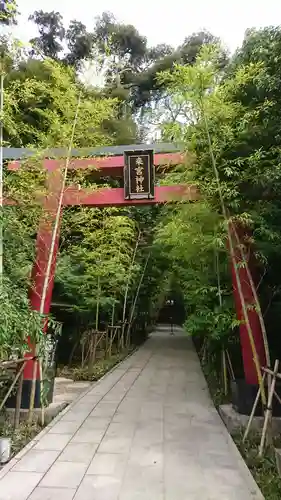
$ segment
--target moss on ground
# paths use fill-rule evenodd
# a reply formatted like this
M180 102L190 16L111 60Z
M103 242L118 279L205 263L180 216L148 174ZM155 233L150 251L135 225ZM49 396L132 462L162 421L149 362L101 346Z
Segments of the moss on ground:
M126 358L133 350L133 348L129 350L125 350L121 353L113 355L108 359L97 360L92 368L90 368L87 366L83 368L80 366L72 366L74 367L65 366L58 369L58 376L63 377L70 378L75 381L97 381L116 365Z

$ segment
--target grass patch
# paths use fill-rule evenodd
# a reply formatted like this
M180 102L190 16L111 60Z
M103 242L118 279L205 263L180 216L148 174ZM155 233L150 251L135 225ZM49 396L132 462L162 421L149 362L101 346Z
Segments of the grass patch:
M281 448L281 439L280 437L273 440L273 445L266 448L264 456L261 458L258 457L258 449L260 441L260 434L254 432L250 433L248 439L244 444L242 441L243 433L241 432L232 436L238 448L246 463L262 492L266 500L281 500L281 478L279 477L276 465L274 448Z
M11 459L15 455L22 449L42 430L42 426L37 423L28 424L25 422L21 422L16 430L14 428L12 424L5 422L0 424L0 437L5 438L11 438Z
M225 395L223 390L221 378L217 375L216 371L209 366L200 359L201 367L208 385L209 390L214 404L217 409L221 404L229 403L229 394Z
M281 500L281 479L278 473L275 460L275 453L274 448L281 448L281 437L274 439L272 446L266 448L263 458L258 458L258 449L261 437L259 433L251 431L245 444L242 442L244 430L231 435L242 456L266 500ZM217 375L209 366L201 361L202 369L208 384L210 394L217 409L220 404L230 403L230 395L225 396L223 392L221 379Z
M75 381L97 381L109 371L116 365L126 358L132 351L133 353L134 348L128 349L130 350L125 350L121 353L113 355L108 359L99 360L95 362L94 366L90 370L87 366L83 368L80 366L75 366L71 367L65 366L61 368L58 368L57 376L68 378L70 378Z

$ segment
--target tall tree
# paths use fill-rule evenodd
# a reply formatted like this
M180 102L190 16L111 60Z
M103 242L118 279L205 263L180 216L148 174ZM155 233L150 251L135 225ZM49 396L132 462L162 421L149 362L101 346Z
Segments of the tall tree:
M37 50L40 54L53 59L58 60L63 49L62 43L65 36L65 29L63 25L63 19L60 13L55 11L47 12L40 10L35 12L28 18L35 23L38 29L39 36L30 40L36 52Z
M40 35L30 40L34 48L33 53L37 52L45 57L49 57L55 60L60 61L79 70L83 61L89 58L91 55L93 43L93 38L92 34L88 32L84 24L76 20L72 20L67 29L64 27L62 15L56 11L48 12L41 11L36 11L29 17L37 26L39 34Z
M1 24L5 25L16 24L16 20L18 13L18 6L16 0L0 0L0 26Z

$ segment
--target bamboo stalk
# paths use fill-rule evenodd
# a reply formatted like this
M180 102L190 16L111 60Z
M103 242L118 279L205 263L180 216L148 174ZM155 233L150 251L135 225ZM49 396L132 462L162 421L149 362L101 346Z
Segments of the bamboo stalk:
M4 73L1 67L0 72L0 203L1 211L3 211L3 172L4 168L3 155L3 146L4 124L4 119L3 115L4 111ZM4 244L3 225L1 221L0 230L0 285L2 288L3 274L3 248Z
M105 355L106 359L108 357L108 353L109 339L109 334L108 330L106 330L105 335Z
M139 245L141 233L139 231L134 250L132 258L132 260L128 273L128 277L125 290L123 306L122 317L122 332L123 338L124 340L125 328L125 323L127 304L128 296L130 281L130 273L134 265L137 251Z
M58 204L56 212L54 225L52 233L51 243L49 251L47 266L42 289L42 293L40 298L39 313L43 316L45 309L45 305L49 284L51 279L52 267L54 258L56 243L58 235L63 205L63 200L66 184L68 171L71 159L71 154L78 117L82 94L82 89L79 94L74 118L69 145L65 162L65 166L59 196ZM37 366L37 361L34 361L32 385L31 395L29 408L28 421L30 422L32 418L33 409L35 393L35 380L36 374L35 370ZM36 345L34 349L38 349Z
M218 290L219 304L221 308L222 306L222 297L221 282L220 278L219 263L219 259L218 252L215 252L215 263L217 278L217 284Z
M268 397L268 401L266 410L265 415L264 423L262 433L258 456L262 457L264 449L266 437L266 435L272 414L272 403L275 390L276 380L276 375L278 372L279 364L279 360L276 360L274 365L274 369L270 391Z
M96 358L97 340L98 333L96 332L93 333L92 344L92 349L90 363L90 368L92 368L94 366Z
M66 159L65 164L64 173L59 197L59 201L56 213L55 222L53 230L52 235L51 245L49 253L47 267L44 279L43 288L40 303L39 312L43 315L45 307L45 303L48 289L49 282L51 277L51 273L54 254L56 241L58 233L60 223L60 219L63 205L63 198L66 185L68 171L71 159L71 152L73 145L75 132L78 119L78 115L82 96L82 91L80 91L78 98L75 115L73 123L71 135Z
M39 358L38 362L39 368L40 386L40 393L41 411L41 423L42 427L44 426L45 422L45 412L43 396L42 397L44 389L43 378L42 362Z
M82 339L81 357L81 367L84 368L85 352L85 346L86 338L85 341Z
M228 392L228 379L227 372L226 355L224 348L222 351L222 360L223 374L224 392L225 396L227 396Z
M131 310L127 330L126 343L126 347L129 347L129 339L130 331L132 324L132 322L139 293L145 274L147 266L151 253L152 252L149 252L144 265L143 271L140 278L135 296Z
M226 354L228 362L229 369L232 380L235 380L235 376L232 364L228 350L226 350Z
M113 300L113 303L111 317L111 326L114 326L115 318L115 312L116 304L115 300L117 295L117 293L115 289ZM119 246L118 257L117 256L117 261L119 264L121 253L121 241L118 246Z
M226 354L225 349L222 349L222 361L223 377L224 393L226 397L228 393L228 380L227 373ZM218 252L215 251L215 264L217 279L218 294L220 307L222 307L222 295L221 284L219 266L219 261Z
M112 307L111 321L111 325L112 327L114 326L115 314L115 300Z
M35 402L36 386L37 365L37 358L35 358L33 363L32 380L31 391L29 403L28 420L27 418L28 424L30 424L32 423L34 404Z
M95 325L96 331L98 331L99 323L99 314L100 298L100 294L101 290L100 285L100 275L98 275L97 288L97 292L98 292L97 296L96 311Z
M247 257L244 251L243 245L240 240L235 226L231 220L232 230L236 238L236 242L239 246L239 248L243 262L247 275L253 295L256 306L256 312L258 316L262 333L263 340L265 352L266 363L268 368L271 366L271 362L269 346L267 334L260 303L257 293L256 288L248 264ZM271 376L272 375L268 374L267 379L268 392L270 391L271 383Z
M17 391L16 402L15 412L14 419L14 428L17 429L19 425L20 419L20 413L22 396L23 380L23 375L24 367L26 363L24 360L22 364L23 365L23 369L21 371L19 378L19 382ZM19 371L20 369L22 367L19 367Z
M262 334L264 343L265 353L267 366L270 367L271 363L270 353L267 334L263 316L261 312L261 307L254 282L248 265L247 258L244 251L243 246L239 240L239 237L234 224L232 223L232 229L236 239L237 243L240 244L240 250L243 261L247 275L249 281L256 305L257 306L256 311L258 315L261 327Z
M251 347L259 385L261 389L261 397L264 407L266 403L266 398L260 363L259 360L251 327L248 315L247 307L245 301L241 285L239 274L237 270L234 248L232 241L232 237L229 226L229 219L228 219L224 202L221 188L219 176L213 151L211 139L207 120L202 99L201 97L201 106L205 127L211 160L219 194L220 201L223 217L227 224L227 231L229 243L229 248L237 285L240 300L247 331Z

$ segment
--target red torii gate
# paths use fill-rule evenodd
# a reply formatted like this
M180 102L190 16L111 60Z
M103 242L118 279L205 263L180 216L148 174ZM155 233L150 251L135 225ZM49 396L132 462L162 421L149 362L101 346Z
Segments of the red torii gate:
M49 217L41 223L38 231L36 245L36 258L32 272L33 286L30 292L30 301L33 309L39 311L48 261L48 256L52 238L52 229L58 206L62 182L62 169L65 165L65 160L44 159L42 164L48 173L47 178L48 195L45 201L45 210L49 213ZM196 201L198 197L198 192L195 186L155 186L154 197L139 199L125 199L123 188L104 188L96 191L89 189L81 189L76 185L66 188L63 197L63 206L92 206L101 207L158 204L182 197L187 201ZM125 164L124 154L118 154L114 156L82 158L72 158L68 169L86 169L92 166L99 168L95 174L102 177L123 177ZM243 322L240 326L240 336L245 378L247 384L255 385L258 383L256 371L246 326ZM261 363L265 364L264 346L259 319L255 311L250 309L249 317L258 355ZM155 152L154 159L155 170L159 170L162 166L182 164L183 156L178 152L169 153ZM51 269L51 273L44 304L44 314L48 315L50 311L59 241L59 230L56 239ZM33 361L28 361L24 371L22 407L26 407L29 399L33 374ZM237 266L246 303L250 304L254 303L248 276L244 267ZM162 151L164 144L126 146L117 147L118 153L134 150L140 156L141 151L148 148ZM242 307L237 289L234 268L232 263L232 274L233 288L236 310L238 319L243 319ZM4 152L4 158L18 158L24 156L26 150L11 150L7 148ZM35 407L40 406L40 382L38 369L36 389ZM8 169L20 169L20 160L10 162ZM242 260L238 250L236 263Z

